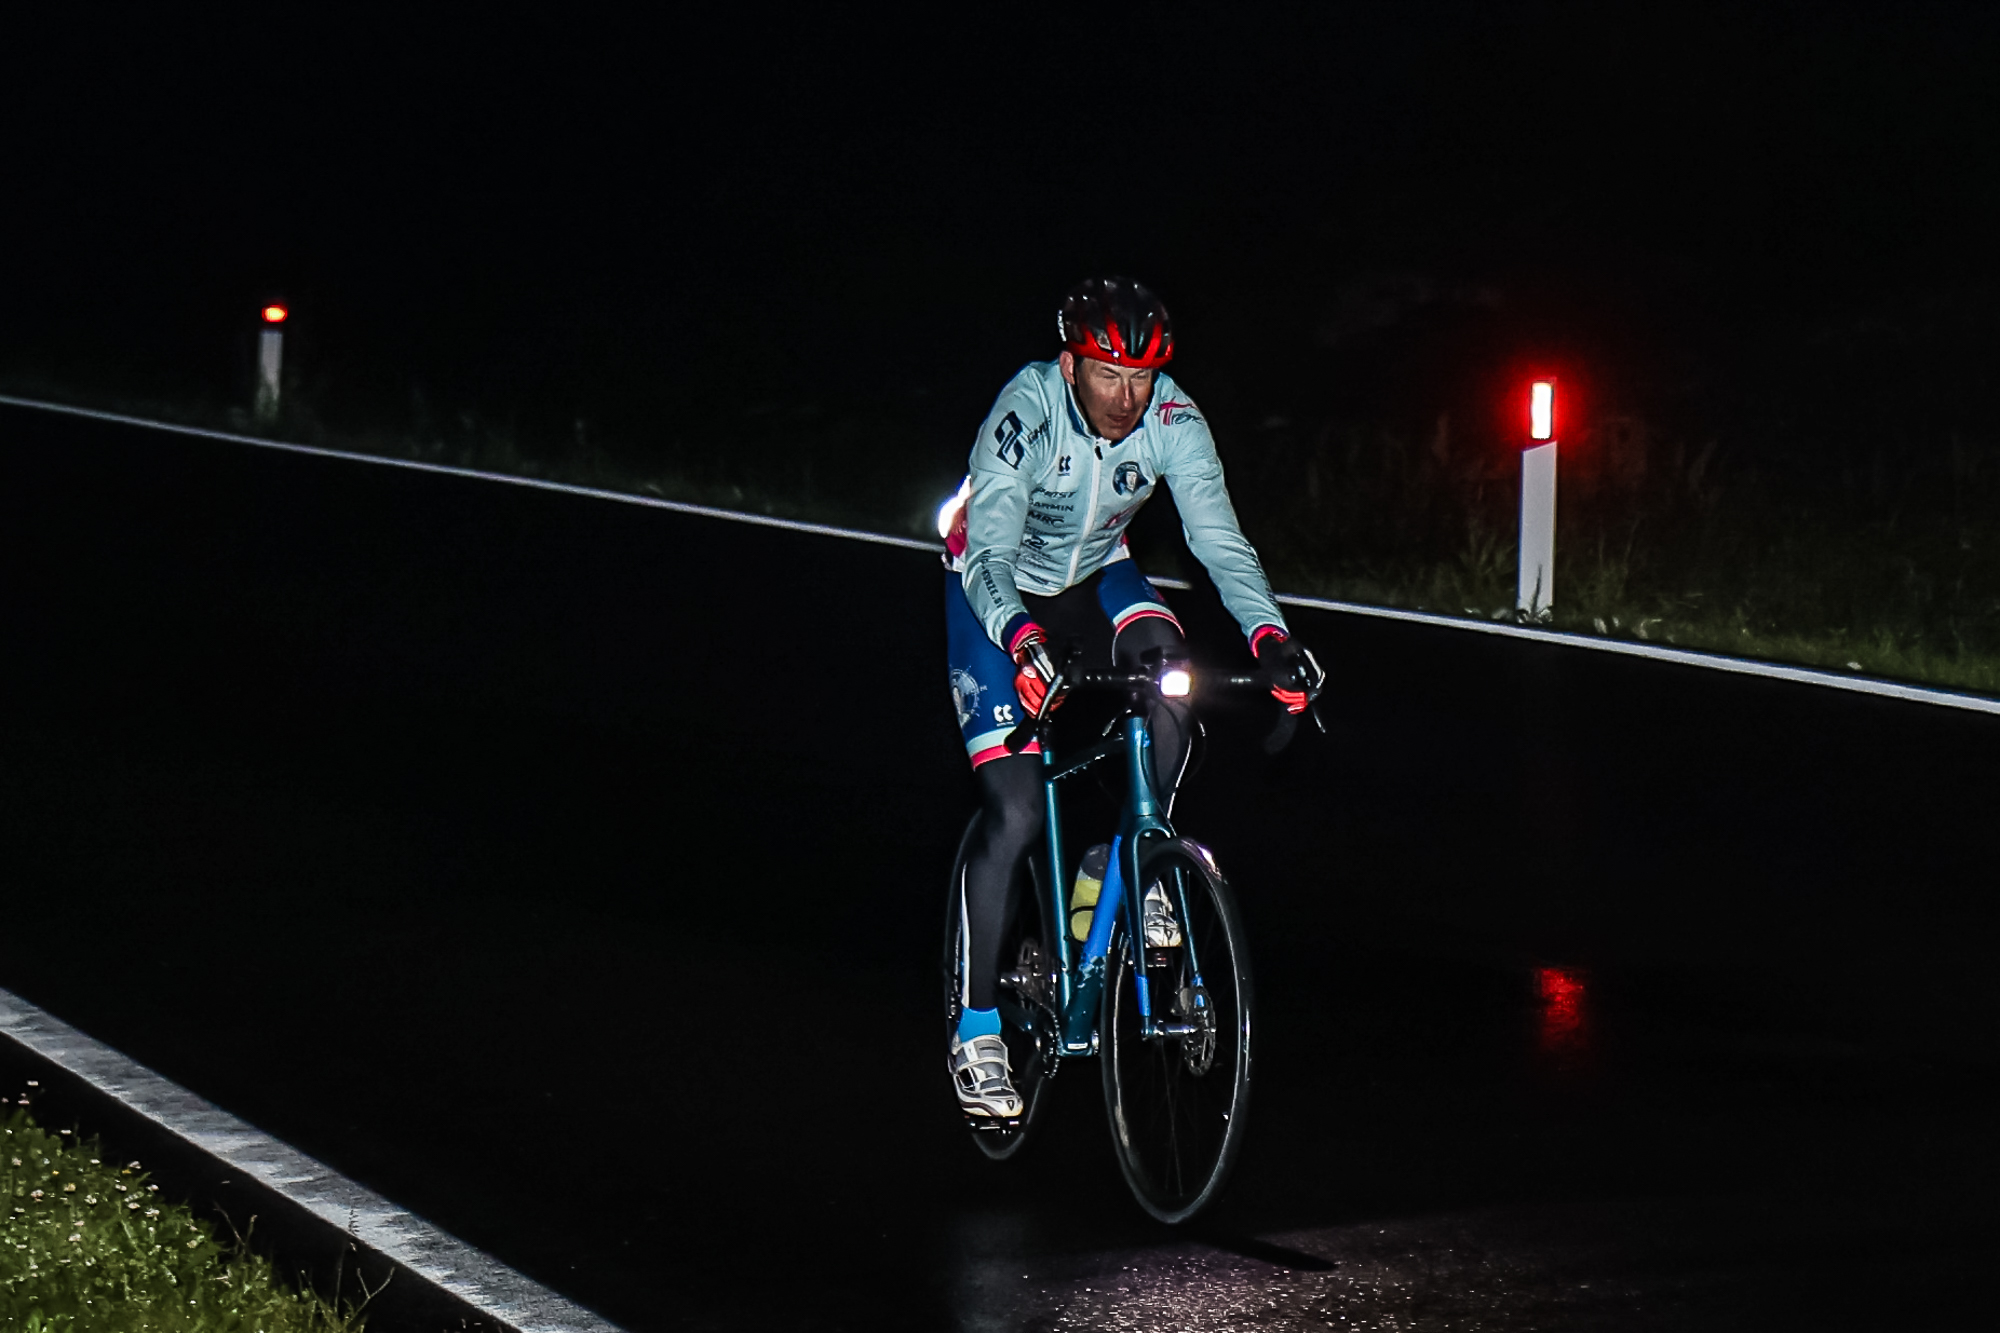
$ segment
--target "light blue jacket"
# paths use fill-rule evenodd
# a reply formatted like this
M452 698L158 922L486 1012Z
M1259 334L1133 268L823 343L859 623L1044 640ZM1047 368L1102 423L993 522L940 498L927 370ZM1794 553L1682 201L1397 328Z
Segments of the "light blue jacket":
M1026 612L1020 594L1053 595L1079 583L1107 564L1128 558L1125 528L1164 478L1182 518L1187 545L1210 573L1224 603L1247 637L1261 626L1286 627L1256 553L1240 531L1208 425L1185 394L1166 373L1156 374L1152 399L1136 430L1115 444L1092 433L1055 361L1026 365L1000 393L971 451L965 549L959 568L968 602L991 639L1005 650L1007 625Z

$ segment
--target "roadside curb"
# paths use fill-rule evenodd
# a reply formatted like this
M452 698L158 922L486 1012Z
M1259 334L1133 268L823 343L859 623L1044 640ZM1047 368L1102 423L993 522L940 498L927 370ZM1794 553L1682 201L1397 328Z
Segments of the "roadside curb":
M2000 698L1764 661L1610 638L1599 638L1515 624L1280 593L1275 600L1286 606L1460 630L1833 689L1908 702L2000 715ZM839 526L807 522L546 480L299 444L0 394L3 405L298 454L492 482L721 520L937 554L944 550L939 543ZM1184 590L1193 586L1183 579L1151 578L1156 585Z
M10 992L0 988L0 1035L293 1205L513 1333L621 1333L617 1327L511 1269L482 1252L66 1024Z

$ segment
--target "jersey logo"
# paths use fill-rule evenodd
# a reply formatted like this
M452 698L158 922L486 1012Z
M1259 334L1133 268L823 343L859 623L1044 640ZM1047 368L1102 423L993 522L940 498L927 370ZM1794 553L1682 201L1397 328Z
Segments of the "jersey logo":
M1157 404L1160 424L1164 427L1191 421L1199 422L1203 419L1193 410L1194 405L1190 402L1168 399Z
M1058 472L1058 477L1066 477L1071 475L1072 469L1072 456L1065 455L1059 459Z
M1127 461L1120 464L1114 473L1113 484L1114 490L1119 496L1134 493L1144 488L1148 483L1137 463Z
M1010 411L995 430L997 444L996 455L1013 469L1018 469L1025 453L1022 437L1025 427L1016 413Z
M996 428L994 434L997 444L996 455L1012 468L1018 469L1028 448L1034 447L1049 431L1050 423L1046 419L1030 431L1026 428L1017 413L1010 411Z
M949 674L953 702L957 712L960 726L965 726L978 710L979 697L985 690L968 670L953 667Z

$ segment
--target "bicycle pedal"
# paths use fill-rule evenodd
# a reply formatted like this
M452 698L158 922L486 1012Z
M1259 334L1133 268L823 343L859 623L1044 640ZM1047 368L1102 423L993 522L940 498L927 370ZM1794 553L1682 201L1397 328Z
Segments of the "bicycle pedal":
M1025 1125L1025 1117L1002 1118L973 1116L968 1115L963 1117L968 1126L975 1132L997 1132L1019 1130Z

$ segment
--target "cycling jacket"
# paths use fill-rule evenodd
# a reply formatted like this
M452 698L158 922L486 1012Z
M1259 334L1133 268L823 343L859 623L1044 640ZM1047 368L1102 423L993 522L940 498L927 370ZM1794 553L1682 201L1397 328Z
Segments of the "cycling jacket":
M1125 529L1163 478L1172 492L1190 549L1209 571L1226 607L1249 638L1262 626L1286 627L1255 551L1239 530L1209 427L1169 375L1156 374L1151 402L1134 432L1116 444L1100 438L1087 424L1056 361L1029 364L1001 391L971 451L964 554L956 561L971 608L994 643L1005 649L1011 624L1027 617L1020 591L1052 596L1082 581L1107 564L1128 558Z

